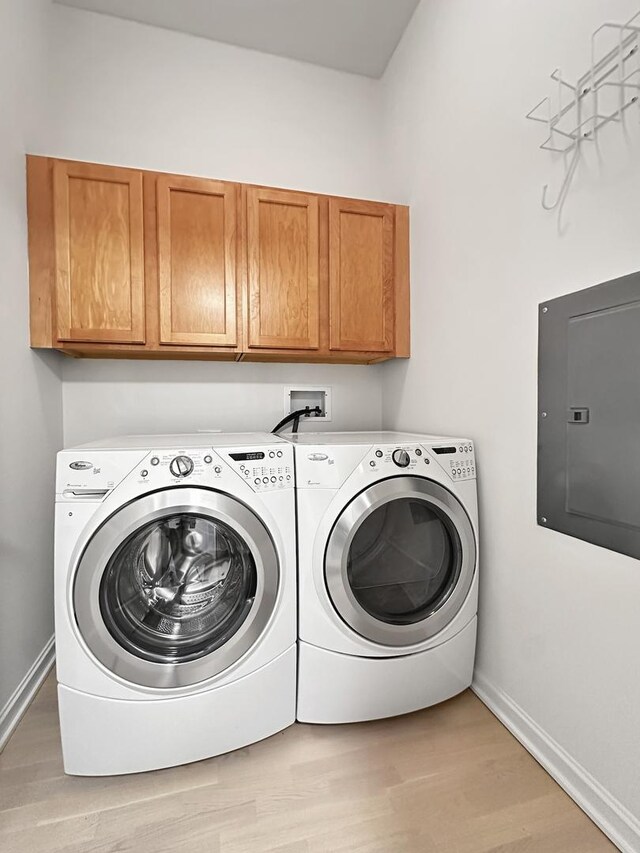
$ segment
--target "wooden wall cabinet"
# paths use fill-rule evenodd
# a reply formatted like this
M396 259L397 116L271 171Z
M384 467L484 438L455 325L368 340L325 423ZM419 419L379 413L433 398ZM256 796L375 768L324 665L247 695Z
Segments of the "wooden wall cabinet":
M156 182L160 344L236 347L238 343L236 309L237 273L237 240L236 188L234 184L195 178L159 175Z
M55 224L55 302L57 337L61 341L106 342L143 344L145 340L144 294L143 201L142 178L140 173L124 169L58 161L53 164L53 211Z
M210 180L29 156L27 162L32 347L53 347L73 356L369 363L409 355L409 274L408 207Z
M363 201L331 199L329 204L330 308L330 349L341 351L369 351L383 353L392 352L394 345L394 209L391 205Z
M319 345L319 235L318 196L256 187L248 187L246 191L247 221L247 285L248 324L247 349L261 348L317 350Z

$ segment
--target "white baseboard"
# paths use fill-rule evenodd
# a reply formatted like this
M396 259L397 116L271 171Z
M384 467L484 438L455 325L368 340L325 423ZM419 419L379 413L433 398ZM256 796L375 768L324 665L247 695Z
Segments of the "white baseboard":
M624 853L637 853L640 849L640 821L619 802L521 708L505 693L491 684L482 674L475 671L472 689L481 700L610 839Z
M37 691L45 679L54 663L55 655L54 637L52 636L45 646L5 705L0 711L0 753L4 747L33 699Z

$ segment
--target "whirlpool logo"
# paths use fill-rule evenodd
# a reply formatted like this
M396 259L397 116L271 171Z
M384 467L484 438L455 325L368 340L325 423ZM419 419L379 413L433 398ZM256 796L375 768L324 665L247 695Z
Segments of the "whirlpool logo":
M86 461L74 461L69 464L69 467L74 470L85 470L93 468L93 463Z
M330 458L327 454L323 453L314 452L307 455L307 459L312 462L326 462L328 466L333 466L335 461L334 459Z

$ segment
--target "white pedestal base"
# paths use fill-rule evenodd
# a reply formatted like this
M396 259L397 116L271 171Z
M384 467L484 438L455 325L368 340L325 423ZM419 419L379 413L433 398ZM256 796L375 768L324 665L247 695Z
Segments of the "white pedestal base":
M231 751L261 740L291 725L295 719L296 683L296 649L295 644L276 659L253 673L228 684L194 695L168 699L128 701L101 698L59 685L58 691L64 767L67 774L92 776L127 774L188 763Z
M355 657L321 649L301 641L299 647L297 719L302 722L317 723L342 723L362 721L400 715L439 703L461 692L471 685L474 664L477 620L475 616L459 633L439 646L417 654L385 658Z

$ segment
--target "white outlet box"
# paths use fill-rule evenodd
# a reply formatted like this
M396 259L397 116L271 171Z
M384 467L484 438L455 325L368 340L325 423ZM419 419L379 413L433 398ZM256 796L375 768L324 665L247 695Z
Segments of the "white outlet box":
M332 420L331 394L331 386L292 385L284 387L284 412L285 416L296 410L308 407L312 408L319 406L324 414L301 419L301 422L319 421L328 422Z

